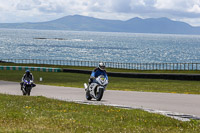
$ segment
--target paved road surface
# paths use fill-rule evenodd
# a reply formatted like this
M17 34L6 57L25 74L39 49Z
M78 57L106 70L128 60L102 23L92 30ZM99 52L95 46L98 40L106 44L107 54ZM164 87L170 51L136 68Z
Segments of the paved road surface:
M96 101L92 101L88 103L96 104L117 105L134 108L152 109L154 110L167 111L181 113L189 115L194 115L200 118L200 95L177 94L161 93L143 92L117 91L107 90L104 94L102 101L98 102ZM70 101L89 102L85 99L85 92L83 88L60 87L55 86L41 85L37 85L36 87L32 89L31 95L34 96L44 96L50 98L54 98L63 100ZM19 83L13 82L4 81L0 81L0 93L12 94L17 95L22 95L22 92L20 91L20 87Z

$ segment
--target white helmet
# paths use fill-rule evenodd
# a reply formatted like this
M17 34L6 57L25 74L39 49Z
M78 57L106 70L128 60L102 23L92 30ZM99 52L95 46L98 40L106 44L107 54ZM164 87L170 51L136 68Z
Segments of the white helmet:
M99 68L101 70L105 70L105 65L103 62L99 63L98 69Z

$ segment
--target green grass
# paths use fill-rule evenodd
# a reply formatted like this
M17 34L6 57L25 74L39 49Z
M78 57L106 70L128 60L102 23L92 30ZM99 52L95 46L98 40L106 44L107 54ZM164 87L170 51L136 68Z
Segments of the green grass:
M179 93L192 94L200 94L200 82L198 81L192 81L174 80L154 79L145 79L127 78L113 77L109 77L109 84L107 89L114 90L136 91L155 92ZM61 73L45 72L40 72L35 71L31 72L33 73L35 80L36 84L54 85L58 86L75 87L83 88L83 83L87 83L90 76L89 74L69 73L65 73L59 72ZM11 81L21 82L21 78L24 73L24 71L18 71L0 70L0 80L4 80ZM41 78L42 76L43 80L41 83L39 80L40 76Z
M190 70L191 71L185 70L172 70L174 71L170 70L134 70L122 69L110 68L105 69L108 71L106 72L121 72L136 73L171 73L186 74L200 74L200 73L199 69L198 71L194 71ZM0 63L0 65L5 66L31 66L42 67L40 66L45 67L61 68L75 69L88 70L92 70L95 68L93 67L89 67L73 66L67 66L51 65L31 64L24 64L8 63Z
M48 133L53 132L59 133L60 132L70 133L77 132L89 132L116 133L120 132L153 133L200 133L200 121L194 120L188 122L184 122L180 121L160 115L154 114L139 110L128 110L105 106L85 105L67 102L39 97L16 96L4 95L0 94L0 132L17 132L21 133L30 132L44 132Z

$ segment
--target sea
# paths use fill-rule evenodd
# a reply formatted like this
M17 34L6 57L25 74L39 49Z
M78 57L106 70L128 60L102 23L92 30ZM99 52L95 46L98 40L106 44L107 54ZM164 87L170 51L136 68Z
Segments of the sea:
M154 34L132 33L103 32L76 31L44 30L20 29L0 29L0 59L34 59L57 60L66 60L89 61L118 62L123 63L200 63L200 35L186 35Z

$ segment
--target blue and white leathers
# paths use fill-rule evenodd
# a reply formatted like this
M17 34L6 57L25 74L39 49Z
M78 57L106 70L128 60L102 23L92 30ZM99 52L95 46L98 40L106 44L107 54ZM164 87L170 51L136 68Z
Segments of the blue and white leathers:
M105 75L103 76L107 79L105 80L108 80L108 78L107 74L105 70L101 70L97 68L93 71L92 70L91 77L95 77L95 78L101 75Z

